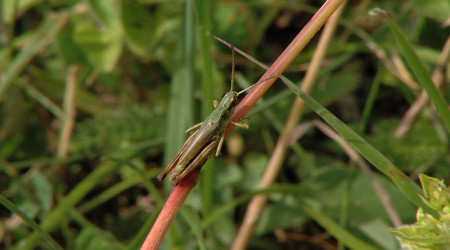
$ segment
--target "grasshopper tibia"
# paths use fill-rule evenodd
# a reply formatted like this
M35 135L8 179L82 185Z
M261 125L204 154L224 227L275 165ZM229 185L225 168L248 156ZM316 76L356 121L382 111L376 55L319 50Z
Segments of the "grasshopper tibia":
M196 130L202 126L203 122L201 122L191 127L184 132L187 134L191 134L192 132Z
M231 123L237 127L243 128L245 129L249 129L249 125L247 123L240 121L239 122L235 122L231 121L230 123Z

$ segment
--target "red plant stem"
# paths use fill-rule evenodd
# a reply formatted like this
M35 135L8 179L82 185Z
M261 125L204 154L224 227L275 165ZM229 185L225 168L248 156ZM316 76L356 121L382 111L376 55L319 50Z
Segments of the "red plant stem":
M342 4L343 0L329 0L322 6L283 52L277 59L260 79L261 83L252 88L249 92L237 106L231 118L232 121L238 121L244 117L248 112L272 85L277 79L272 77L281 75L283 72L301 51L335 11L338 7ZM234 125L230 123L228 124L225 132L225 136L233 129Z
M154 224L146 239L141 247L141 250L157 250L159 247L173 220L174 219L189 193L196 184L200 173L200 168L198 168L182 179L178 185L174 187L172 191Z

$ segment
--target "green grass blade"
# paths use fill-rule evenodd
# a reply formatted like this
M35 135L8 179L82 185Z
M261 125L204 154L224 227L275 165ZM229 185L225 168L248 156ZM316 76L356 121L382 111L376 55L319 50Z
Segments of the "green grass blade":
M120 154L124 151L144 151L151 147L160 146L164 143L165 139L161 137L146 141L135 144L122 149L117 150L113 150L102 152L87 153L77 154L70 155L65 158L53 157L47 157L35 158L21 161L13 162L7 163L9 164L0 163L0 171L7 171L7 167L11 167L17 170L28 168L33 165L38 164L42 165L63 164L69 164L77 161L89 159L98 158L104 155L109 155Z
M44 107L61 120L65 120L67 115L66 114L62 109L55 104L52 100L42 93L37 89L31 85L27 84L26 82L19 78L17 82L16 80L16 85L17 85L22 88L27 92L29 96L33 98L38 102Z
M73 189L58 204L42 222L39 226L46 232L50 232L56 229L61 221L65 221L67 212L73 208L87 194L106 177L114 173L121 165L115 161L107 160L100 166L86 177ZM27 237L25 244L21 249L34 249L39 242L37 233L33 233ZM132 150L121 152L121 155L114 156L115 158L124 160L119 162L127 161L125 159L132 159L138 152Z
M24 220L26 224L32 228L32 229L38 233L50 249L64 249L55 241L54 241L52 237L46 232L37 224L23 212L12 203L5 197L2 195L0 195L0 204L1 204L6 208Z
M213 106L213 88L214 84L213 77L213 66L211 51L211 46L212 48L210 21L211 4L209 0L196 0L194 3L194 7L197 14L199 40L202 59L202 71L201 69L202 77L202 117L206 117L212 112ZM202 186L201 184L202 192L203 213L209 214L212 208L213 198L212 190L213 184L214 163L211 158L205 165L202 172Z
M185 70L182 69L174 73L171 85L171 92L170 96L167 123L166 141L164 153L165 165L166 167L183 144L186 138L184 132L192 123L192 117L190 114L192 99L191 93L185 91L190 88L188 86L191 82L185 79Z
M151 214L143 224L136 235L135 235L126 248L128 250L132 250L139 249L146 238L146 237L148 233L151 229L159 214L161 210L159 209L158 209Z
M95 170L74 188L51 212L43 221L39 226L46 232L50 232L56 229L60 222L66 219L66 213L71 209L88 193L99 183L107 176L115 172L119 167L117 163L108 162ZM22 249L34 249L38 243L38 238L36 232L27 237L26 242Z
M143 183L149 193L151 193L155 200L155 202L159 208L163 206L162 198L157 191L156 187L149 181L156 176L160 171L157 169L152 169L148 171L140 171L136 174L128 177L120 182L112 186L94 198L87 201L77 208L80 213L84 214L111 199L117 196L124 191L137 185L140 183Z
M423 87L427 93L431 101L432 101L441 117L445 125L448 132L450 132L450 112L448 108L448 105L443 97L439 91L433 83L431 77L415 52L412 46L407 39L400 28L391 15L385 14L386 18L387 16L388 23L400 49L405 57L408 64L419 82Z
M14 59L7 69L4 75L0 80L0 100L2 100L13 81L15 77L21 73L21 72L36 54L52 43L52 41L56 40L56 36L61 28L63 27L65 22L67 18L67 14L61 14L57 15L50 15L43 23L36 33L32 35L28 44Z
M209 0L196 0L194 5L198 18L198 28L200 47L202 59L202 90L203 96L202 115L206 116L210 114L213 109L212 102L214 97L213 96L214 91L213 90L214 83L213 78L213 65L211 52L212 44L211 34L210 21L211 4Z
M171 90L169 103L166 138L166 143L164 153L164 163L167 166L183 144L186 138L184 131L193 125L193 98L194 70L193 65L195 65L194 60L194 35L190 24L193 15L186 15L184 22L186 23L185 30L185 34L180 34L179 41L183 41L179 44L179 48L183 50L184 59L177 62L183 66L178 68L172 75L172 80L170 86ZM186 8L189 9L190 1L186 1ZM187 9L186 13L190 12Z
M204 250L207 249L204 237L204 232L202 231L201 224L201 219L198 213L192 208L187 206L181 208L180 212L183 216L187 223L188 223L190 230L189 234L193 234L195 236L198 247L200 250Z
M371 163L384 174L389 177L405 196L416 205L425 209L431 214L436 215L434 211L430 209L426 205L421 199L419 195L422 193L420 188L407 176L394 165L382 154L335 116L311 97L305 93L296 85L289 81L285 81L285 78L282 78L285 84L298 96L304 100L307 105L311 108L334 129L357 151L367 160Z
M183 66L176 70L172 76L170 101L169 102L168 117L167 124L166 141L164 153L164 162L166 167L175 156L183 144L186 139L184 131L194 124L193 119L194 101L193 90L195 75L194 67L195 63L195 37L194 14L192 7L192 0L185 1L185 13L184 18L180 20L184 25L184 32L179 35L179 48L183 56L179 58L178 63ZM179 239L172 226L169 232L171 244L175 244ZM165 182L168 191L172 187L169 182Z
M363 133L366 130L370 115L375 104L376 98L378 94L380 86L381 86L381 77L382 73L384 70L379 69L373 82L370 89L369 94L366 100L362 114L361 121L358 130L359 133Z
M205 228L215 220L220 217L229 212L239 205L249 200L255 196L263 194L266 195L278 193L289 194L295 195L297 197L301 196L306 197L310 191L307 188L307 186L299 185L274 185L269 188L253 191L240 196L228 203L214 210L214 212L203 220L202 227ZM304 211L314 219L336 238L340 239L346 245L354 249L377 249L353 235L344 228L340 226L325 214L309 206L303 201L297 199L297 200Z
M272 185L271 187L250 192L244 194L217 208L209 215L203 219L202 223L202 227L205 228L222 216L227 213L231 211L236 207L241 204L253 198L254 196L262 194L267 195L275 193L289 193L297 195L308 195L308 190L302 185L280 184L276 185Z
M323 227L334 237L347 246L352 249L378 249L371 246L356 237L330 218L325 214L318 210L312 207L303 201L299 201L301 208L309 215L319 224Z
M303 101L333 128L357 151L367 160L371 163L384 174L389 177L405 196L416 205L423 208L429 213L435 216L438 216L436 212L428 207L422 200L419 195L422 191L419 186L415 183L394 165L382 154L350 128L314 99L305 93L291 81L282 75L280 79L298 96L303 99ZM251 61L263 68L267 69L267 66L257 60L239 49L236 49L236 51Z

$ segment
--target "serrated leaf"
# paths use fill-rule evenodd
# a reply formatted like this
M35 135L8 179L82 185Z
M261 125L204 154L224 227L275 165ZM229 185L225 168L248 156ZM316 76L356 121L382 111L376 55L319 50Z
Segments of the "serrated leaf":
M429 206L438 211L440 211L444 208L450 206L450 192L448 187L444 184L443 180L439 180L422 174L419 176L421 181L425 196L424 200Z

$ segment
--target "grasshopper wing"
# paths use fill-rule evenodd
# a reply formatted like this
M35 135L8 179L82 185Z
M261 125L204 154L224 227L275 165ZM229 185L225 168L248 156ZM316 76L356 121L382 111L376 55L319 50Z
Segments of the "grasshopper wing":
M185 149L181 154L178 160L178 164L182 164L185 166L189 164L210 142L212 140L214 140L213 136L217 131L219 124L210 121L210 117L208 117L203 123L201 127L197 130L191 140L188 144Z
M198 132L198 130L191 135L189 137L185 142L181 148L171 162L161 174L157 177L159 181L162 181L166 176L166 175L170 173L177 164L178 163L180 158L186 150L186 149L192 141L192 140L196 135Z
M212 141L202 149L202 150L186 167L179 175L175 176L170 176L171 182L173 186L175 186L185 177L196 168L201 168L205 163L213 154L218 144L218 143L217 139L216 141Z

